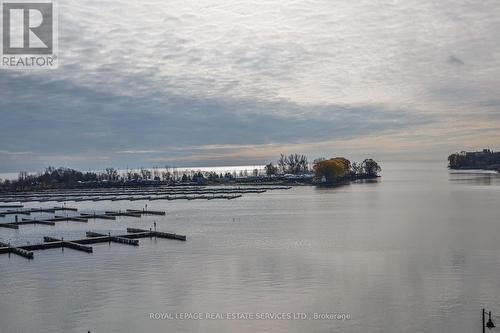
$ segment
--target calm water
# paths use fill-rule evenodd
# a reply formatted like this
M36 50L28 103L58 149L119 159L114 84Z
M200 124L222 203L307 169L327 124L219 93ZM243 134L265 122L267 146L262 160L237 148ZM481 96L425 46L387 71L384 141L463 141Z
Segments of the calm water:
M35 252L35 260L31 261L15 256L0 255L0 332L210 332L480 332L481 323L480 310L483 306L491 309L500 327L500 290L500 176L489 174L449 174L444 163L383 163L384 175L379 181L327 189L303 188L248 195L233 201L196 201L148 202L148 207L168 211L167 217L125 218L109 221L62 223L55 227L27 226L17 230L0 229L0 240L21 244L40 241L43 235L81 238L87 230L122 230L130 226L150 227L155 219L159 229L188 235L188 242L141 239L139 248L116 244L94 245L94 254L58 249ZM164 313L203 312L282 313L349 313L350 320L151 320L148 315L153 312ZM84 211L135 208L142 208L145 202L106 202L68 204Z

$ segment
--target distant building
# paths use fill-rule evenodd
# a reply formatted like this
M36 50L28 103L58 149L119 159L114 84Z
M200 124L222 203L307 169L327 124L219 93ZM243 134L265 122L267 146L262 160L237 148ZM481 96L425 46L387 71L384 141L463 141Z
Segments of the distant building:
M462 152L453 154L448 157L449 164L449 168L454 169L479 169L500 170L500 152L495 152L489 149L484 149L481 151L472 152L468 152L462 151Z

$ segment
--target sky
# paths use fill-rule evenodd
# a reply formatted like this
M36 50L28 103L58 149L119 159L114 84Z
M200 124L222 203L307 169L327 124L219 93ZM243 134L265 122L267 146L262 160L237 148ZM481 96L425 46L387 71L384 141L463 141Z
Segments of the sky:
M280 153L302 152L311 158L341 156L355 160L370 157L378 159L446 159L447 155L456 151L487 148L500 149L500 2L453 0L432 1L312 0L293 1L261 0L232 1L226 0L173 1L167 0L127 1L123 0L89 1L61 0L59 4L59 68L55 70L23 71L0 69L0 172L39 171L49 165L88 169L163 166L251 165L276 160Z

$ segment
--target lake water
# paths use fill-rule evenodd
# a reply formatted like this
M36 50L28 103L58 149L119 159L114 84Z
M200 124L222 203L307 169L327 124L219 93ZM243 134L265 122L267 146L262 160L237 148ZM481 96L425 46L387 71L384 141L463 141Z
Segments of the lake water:
M443 162L417 162L393 163L385 162L382 178L377 181L324 189L304 187L248 195L232 201L147 201L148 208L168 211L166 216L135 218L119 218L115 221L64 222L55 226L25 226L18 230L0 229L0 240L20 244L40 242L43 235L83 239L86 230L117 232L131 226L150 228L155 220L159 229L188 235L188 242L159 239L141 239L139 248L117 244L94 245L94 254L58 249L35 252L35 259L31 261L16 256L0 255L0 333L29 332L259 332L481 332L481 307L493 310L493 320L500 324L500 178L498 174L473 173L450 173ZM200 313L287 314L341 313L349 315L349 319L268 320L150 319L150 312L174 315ZM142 208L146 202L104 202L67 203L84 211ZM33 203L31 207L55 205Z

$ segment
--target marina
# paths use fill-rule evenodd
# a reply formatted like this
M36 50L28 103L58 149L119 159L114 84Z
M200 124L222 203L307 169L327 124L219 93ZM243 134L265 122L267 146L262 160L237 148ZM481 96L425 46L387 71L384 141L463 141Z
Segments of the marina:
M167 212L163 211L128 209L125 211L106 211L103 213L81 213L78 215L68 216L61 216L55 215L51 218L37 219L27 219L23 218L19 222L17 215L29 215L33 213L54 213L61 210L72 211L77 211L77 208L63 207L53 207L55 208L39 209L29 209L21 211L9 212L8 213L16 214L16 221L0 223L0 228L19 229L19 226L24 225L35 224L54 226L56 222L88 222L89 219L94 219L115 220L118 216L139 218L144 215L150 215L165 216ZM4 216L8 214L3 213Z
M210 188L203 187L190 189L161 187L153 189L98 189L91 191L85 189L79 190L60 190L32 192L27 192L5 193L0 194L0 202L9 203L44 202L74 202L91 201L95 202L102 201L137 201L144 200L148 201L165 200L203 200L225 199L230 200L239 198L246 194L259 194L274 190L283 190L290 189L290 187L280 186L259 186L255 187L232 187L226 188L222 187ZM15 208L23 205L6 205Z
M187 237L184 235L134 228L127 228L127 233L120 235L102 234L94 232L87 232L86 234L87 238L74 240L70 241L47 236L43 237L43 243L16 247L6 243L0 243L0 254L14 254L29 259L33 259L34 257L33 251L43 250L57 248L69 248L78 251L89 253L93 253L93 248L86 245L106 242L137 246L139 245L138 238L157 238L170 239L182 241L186 241Z
M497 175L449 174L442 164L387 164L385 176L376 182L329 188L298 187L288 190L243 195L243 200L84 201L65 205L79 210L35 213L18 216L31 220L45 220L67 215L82 218L80 214L88 214L86 222L62 221L49 225L18 225L18 229L0 228L0 240L4 253L0 255L2 332L163 332L167 324L169 331L196 331L201 323L194 321L158 321L149 319L148 313L158 311L267 311L303 312L340 311L352 314L349 321L317 320L313 330L320 332L342 331L347 333L368 332L480 332L482 304L489 305L494 314L498 313L498 257L500 228L496 197L500 180ZM268 321L252 321L248 330L241 327L243 321L204 321L206 332L235 331L305 332L311 329L311 321L280 321L272 327ZM186 242L152 236L155 220L157 231L187 235ZM91 254L62 245L62 240L93 248ZM63 204L33 203L20 208L49 209ZM138 229L137 238L125 237L127 227ZM45 250L25 248L29 246L53 244L54 248ZM0 223L14 222L15 214L0 218ZM112 219L92 218L96 215L132 214L116 216ZM166 215L140 214L144 211L164 211ZM412 315L395 317L401 307ZM119 242L127 240L138 241L139 246ZM61 313L68 316L61 328ZM44 237L52 237L55 242L44 242ZM32 252L34 260L27 259Z

